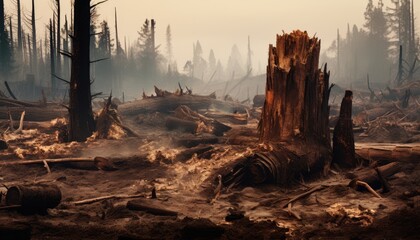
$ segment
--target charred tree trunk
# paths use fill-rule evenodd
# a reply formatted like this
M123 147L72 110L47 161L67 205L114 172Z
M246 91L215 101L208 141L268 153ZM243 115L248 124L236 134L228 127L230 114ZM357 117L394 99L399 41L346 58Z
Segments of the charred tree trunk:
M396 79L397 83L398 86L402 84L403 76L403 48L401 44L399 47L399 56L398 67L398 71Z
M61 33L60 29L61 19L61 11L60 0L56 0L57 27L56 38L56 60L57 58L56 65L56 72L57 76L62 76L61 67L61 53L60 55L61 47Z
M339 118L336 125L334 129L333 138L333 163L337 163L339 166L347 168L355 167L357 164L355 154L355 149L353 129L352 116L352 99L353 93L350 91L346 91L343 99L341 105Z
M328 105L329 93L329 73L326 68L322 71L318 69L320 46L320 41L316 38L309 38L306 32L296 31L289 35L277 36L277 47L270 45L269 52L269 63L267 69L266 99L264 105L260 125L260 140L263 142L290 142L294 140L312 140L329 148L329 134L328 121L329 109Z
M6 18L4 10L4 0L0 0L0 77L5 77L7 81L7 79L11 71L11 51L9 39L7 32L7 30L5 24L5 20Z
M74 35L72 48L71 69L70 92L70 104L69 111L70 115L69 122L69 137L70 141L84 141L92 134L95 129L95 125L93 115L91 102L90 59L90 12L91 8L90 4L90 0L75 0L74 5Z
M223 177L224 184L231 185L237 181L236 176L246 176L240 180L253 184L271 182L281 185L290 185L293 179L313 175L317 172L322 172L331 160L331 150L328 123L329 111L328 101L330 92L329 85L329 73L325 67L323 71L318 68L320 49L320 41L316 38L310 38L306 32L295 31L290 34L285 34L277 37L276 47L269 45L269 58L267 70L266 96L259 126L260 134L260 140L269 151L263 150L245 159L241 166L234 168L228 176Z
M69 31L67 19L67 16L65 16L65 38L63 44L63 49L66 53L70 52L69 41ZM66 56L64 59L64 67L63 72L64 70L64 74L63 76L68 79L70 70L70 65L69 60Z
M33 74L34 73L33 68L33 57L31 45L31 39L29 34L27 34L27 40L28 56L29 64L30 68L30 72Z
M36 35L35 12L35 7L34 0L32 0L32 16L31 20L32 36L32 60L31 58L33 68L33 72L36 77L37 75L38 70L38 66L37 62L38 60L37 51L37 39Z
M56 90L57 86L55 75L55 53L53 41L53 26L51 18L50 20L49 33L50 51L50 68L51 86L51 90L54 91Z
M23 61L23 55L22 57L23 51L23 47L22 34L22 30L21 13L21 9L20 0L18 0L16 1L17 9L17 18L18 22L17 31L17 35L18 47L17 45L18 57L19 63L22 63Z
M9 17L9 27L10 31L9 29L10 37L10 44L12 52L12 56L13 55L14 49L14 45L13 30L12 17Z

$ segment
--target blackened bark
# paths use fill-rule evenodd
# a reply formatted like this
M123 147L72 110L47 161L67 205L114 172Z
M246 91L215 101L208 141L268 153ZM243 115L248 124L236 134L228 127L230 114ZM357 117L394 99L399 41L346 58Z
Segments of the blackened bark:
M61 47L61 29L60 31L61 24L61 11L60 0L56 0L57 19L57 23L56 42L56 59L57 57L56 66L56 73L58 76L62 76L61 65L61 53L60 55Z
M22 63L23 61L23 55L22 57L23 52L23 48L22 31L21 13L21 9L20 0L17 0L16 4L17 6L17 15L18 21L17 32L18 44L17 49L18 51L19 63Z
M69 123L69 137L71 141L85 141L95 131L95 126L91 103L90 74L90 4L90 0L75 0L74 5L74 35L72 49L70 91L70 103L69 110L70 114Z
M37 52L37 43L36 30L35 17L36 19L35 12L35 7L34 0L32 0L32 16L31 20L32 36L32 60L31 58L33 69L33 73L37 76L38 69L38 65L37 63L38 59Z
M55 50L53 42L53 26L52 21L50 18L49 33L49 39L50 45L49 43L50 49L50 71L51 83L51 87L52 91L55 91L57 89L57 85L55 75Z
M355 154L355 149L353 129L352 120L352 98L353 94L352 91L346 91L343 99L341 105L339 118L336 125L334 129L333 138L333 163L335 163L342 167L348 168L355 167L357 164Z

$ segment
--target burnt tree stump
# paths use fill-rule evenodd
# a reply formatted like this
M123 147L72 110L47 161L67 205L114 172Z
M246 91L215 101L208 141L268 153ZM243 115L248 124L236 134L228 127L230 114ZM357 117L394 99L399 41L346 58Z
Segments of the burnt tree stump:
M310 38L307 33L298 30L289 34L277 35L276 46L270 45L267 73L265 100L259 125L260 141L265 148L251 156L241 163L242 167L237 167L224 177L224 184L231 185L237 182L236 176L241 176L241 180L253 184L271 182L281 185L290 185L292 180L322 172L331 161L331 153L330 136L328 124L329 110L328 101L331 88L329 88L329 73L325 65L324 69L319 69L320 40L316 37Z
M357 164L355 153L355 148L353 128L352 117L352 98L353 94L352 91L346 91L343 99L341 105L340 111L339 118L333 132L333 162L339 165L340 167L349 168L355 167Z

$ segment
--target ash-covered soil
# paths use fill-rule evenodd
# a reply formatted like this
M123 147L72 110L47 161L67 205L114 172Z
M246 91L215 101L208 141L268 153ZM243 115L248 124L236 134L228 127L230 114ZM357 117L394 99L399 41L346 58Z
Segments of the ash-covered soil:
M107 157L117 170L111 171L98 170L92 163L74 164L50 164L51 174L42 164L9 166L1 166L0 171L1 192L5 193L10 186L26 184L55 184L62 190L62 200L60 205L44 214L27 215L15 210L0 210L0 230L15 229L31 229L32 239L419 239L419 196L420 170L417 161L403 163L402 170L388 179L392 190L386 193L378 192L382 198L378 198L367 192L360 192L348 187L350 181L346 172L335 169L325 176L307 181L296 181L288 188L266 185L226 188L217 193L217 172L258 148L257 119L250 120L247 125L228 124L233 129L219 137L203 133L194 134L166 130L159 114L146 114L140 118L122 119L125 123L137 132L139 136L110 140L91 139L84 143L58 143L57 136L60 124L56 122L44 122L22 132L5 135L9 148L1 153L0 158L2 162L20 161L26 159L81 157ZM126 209L127 202L134 199L142 199L146 203L177 212L178 216L162 216ZM81 200L114 195L137 195L137 198L111 198L86 204L76 204ZM291 207L285 206L290 199L315 187L323 186L320 190L294 202ZM229 212L243 213L244 217L233 221L225 221ZM185 144L185 139L211 139L197 146L193 143ZM192 147L205 148L198 154L184 155ZM158 199L151 199L154 188ZM415 142L409 147L420 147Z

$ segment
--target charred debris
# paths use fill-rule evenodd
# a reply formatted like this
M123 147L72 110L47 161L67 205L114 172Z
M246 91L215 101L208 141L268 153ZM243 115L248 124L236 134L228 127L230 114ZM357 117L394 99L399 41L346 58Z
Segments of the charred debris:
M418 79L400 80L398 86L381 91L373 90L368 75L366 83L368 91L353 89L347 90L330 83L331 74L326 64L320 68L320 40L299 30L277 36L275 46L270 44L264 94L255 96L253 103L234 101L225 87L224 94L218 98L215 93L205 96L195 94L192 88L179 83L175 92L154 86L154 95L143 93L139 100L127 101L109 96L102 100L91 100L98 95L91 93L90 65L98 60L90 60L89 48L91 35L90 22L97 4L82 0L74 0L74 26L70 39L72 47L70 52L51 37L51 48L57 47L72 65L69 69L53 69L61 72L69 71L70 81L62 80L69 85L69 101L49 101L44 91L39 102L19 100L14 89L5 82L8 94L0 93L0 113L2 136L0 143L0 197L0 235L6 239L44 239L65 233L68 239L77 239L82 235L87 239L228 239L247 238L252 239L321 238L329 236L360 238L382 237L415 238L419 214L418 165L420 157L420 104L418 98L420 87ZM50 23L50 36L61 37ZM238 84L250 78L251 68L248 72ZM153 31L156 21L145 22ZM51 50L51 60L57 59L56 50ZM122 51L121 44L117 42L118 53ZM52 84L60 77L53 75ZM60 2L56 0L58 16ZM151 51L156 50L152 39Z

